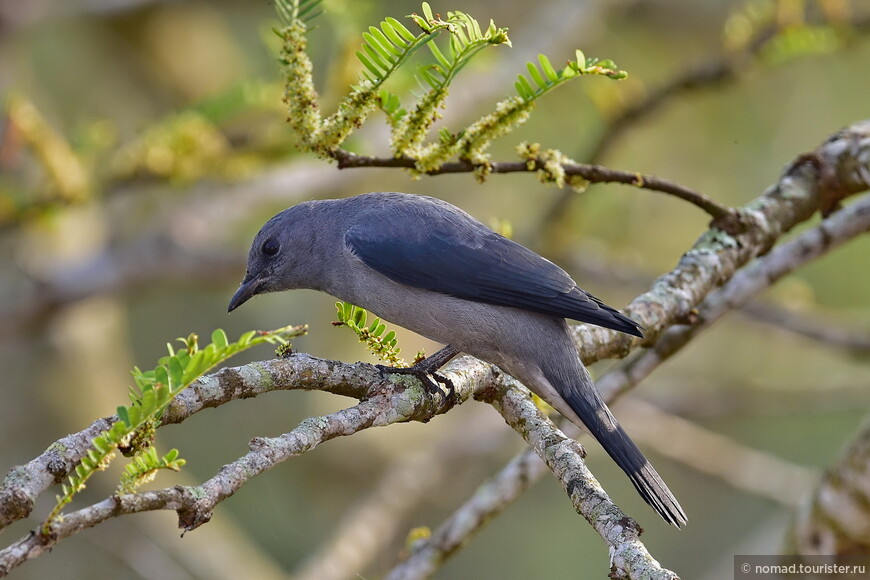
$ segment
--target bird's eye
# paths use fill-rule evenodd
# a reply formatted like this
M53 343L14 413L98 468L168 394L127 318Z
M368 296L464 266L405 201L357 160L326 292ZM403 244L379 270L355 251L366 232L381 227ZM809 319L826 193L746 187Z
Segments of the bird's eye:
M263 242L262 251L266 256L274 256L279 250L279 243L275 239L271 238Z

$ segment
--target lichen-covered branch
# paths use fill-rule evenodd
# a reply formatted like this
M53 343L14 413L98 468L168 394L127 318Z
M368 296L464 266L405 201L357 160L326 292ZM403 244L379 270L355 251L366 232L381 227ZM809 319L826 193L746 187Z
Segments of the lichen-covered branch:
M583 462L585 451L574 439L568 437L556 428L548 417L540 411L525 389L509 377L503 377L492 388L479 391L476 396L494 405L512 428L519 432L559 480L572 502L576 511L586 519L607 544L611 558L610 578L624 578L677 579L676 574L661 567L638 539L643 529L615 505Z
M176 397L162 418L162 425L179 423L205 408L214 408L234 400L248 398L276 390L318 390L364 400L372 390L392 386L374 366L363 363L347 364L298 354L285 359L278 359L253 363L240 367L224 368L197 381ZM52 444L43 454L26 464L12 469L0 486L0 529L17 520L29 515L36 497L67 476L87 451L93 438L108 427L118 418L108 417L97 421L85 430L68 436ZM418 420L424 421L434 415L438 404L422 398L422 390L403 394L409 398L416 397L424 402L417 408L393 400L399 410L394 410L391 422ZM481 373L486 373L486 365L479 364L453 368L462 375L454 379L460 399L470 396L473 385L472 378L480 381ZM392 380L409 381L399 376Z
M68 435L51 444L42 454L24 465L15 467L8 472L0 487L0 530L15 521L27 517L31 512L37 497L51 486L58 484L70 474L89 448L93 438L111 427L116 418L112 417L97 420L89 427L77 433Z
M535 404L524 387L508 376L499 373L492 382L477 389L475 397L493 405L511 426L525 438L531 448L515 457L500 473L483 484L465 504L427 538L419 540L411 547L409 556L390 571L386 580L410 580L428 578L457 550L461 548L481 527L508 506L549 468L560 481L578 512L586 518L607 544L611 558L610 578L678 578L673 572L663 569L639 540L640 527L614 504L583 462L585 451L574 439L580 431L569 423L565 432L559 430Z
M684 324L676 325L663 332L655 343L638 355L601 378L596 385L606 400L611 400L634 386L704 330L728 313L745 303L758 293L790 273L860 235L870 231L870 197L866 196L826 219L817 226L784 243L735 274L723 287L710 294L703 303L698 306Z
M694 315L694 310L710 292L733 277L737 271L753 259L770 251L781 236L819 211L825 212L850 196L870 189L870 119L853 124L835 134L812 152L801 156L787 168L782 177L761 196L738 210L742 226L732 235L715 222L683 256L675 268L657 279L649 291L635 298L626 309L627 313L647 329L644 340L622 335L615 337L613 331L587 325L575 326L575 341L582 345L594 345L599 357L628 354L633 343L641 342L646 345L656 342L660 333L675 324L687 324Z
M0 577L25 561L38 556L61 540L113 517L144 511L172 509L178 513L180 527L188 532L209 521L216 505L233 494L252 478L288 459L302 454L322 443L338 437L351 435L363 429L414 420L425 422L446 409L440 406L440 398L428 395L417 379L399 376L383 377L375 367L361 363L346 364L318 359L305 355L296 355L289 358L250 364L242 367L224 369L199 381L177 396L164 418L164 424L179 422L202 409L280 389L317 389L362 399L359 404L328 415L306 419L296 429L277 437L252 439L248 454L221 468L211 479L198 486L180 486L152 492L114 496L93 505L68 514L52 524L50 534L32 533L0 552ZM39 473L39 458L24 468L16 468L3 483L2 494L13 502L22 496L30 501L19 502L10 513L14 520L26 516L32 507L32 499L51 484L43 480L21 491L16 482L32 480L31 472ZM475 387L484 382L490 367L465 356L452 365L450 375L459 401L467 399ZM71 457L84 455L90 445L90 438L80 433L69 437Z

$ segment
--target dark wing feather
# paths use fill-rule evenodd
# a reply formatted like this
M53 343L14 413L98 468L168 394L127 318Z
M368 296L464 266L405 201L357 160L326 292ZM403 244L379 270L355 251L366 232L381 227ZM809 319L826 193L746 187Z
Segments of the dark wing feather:
M643 336L637 324L581 289L564 270L528 249L490 230L472 217L451 205L431 198L404 195L384 199L385 203L361 211L345 236L345 243L366 265L396 282L469 300L510 307L586 322L638 336Z

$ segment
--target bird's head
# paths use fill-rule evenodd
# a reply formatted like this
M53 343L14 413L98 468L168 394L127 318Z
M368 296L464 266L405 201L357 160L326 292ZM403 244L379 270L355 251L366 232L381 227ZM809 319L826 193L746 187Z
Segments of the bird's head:
M298 288L310 288L316 281L318 260L314 259L319 229L317 224L310 221L314 214L308 204L301 204L283 211L272 218L263 226L254 239L248 257L246 272L244 279L228 305L228 312L232 311L256 295L265 293Z

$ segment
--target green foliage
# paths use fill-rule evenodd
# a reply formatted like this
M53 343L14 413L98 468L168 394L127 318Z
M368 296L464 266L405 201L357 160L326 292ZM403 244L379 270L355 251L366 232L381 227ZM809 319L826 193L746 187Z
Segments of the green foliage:
M526 64L531 82L520 73L514 85L518 95L526 102L533 101L568 81L582 75L601 75L617 80L627 78L627 73L617 68L614 62L610 60L587 59L582 51L575 50L575 61L570 62L562 69L558 71L554 68L547 57L542 54L537 55L540 68L531 61Z
M492 19L486 32L482 31L477 21L467 14L459 11L448 12L448 29L450 34L449 53L445 56L435 42L428 45L431 52L436 59L436 63L419 67L418 73L433 90L440 90L446 88L459 71L466 66L471 59L484 48L502 44L511 45L506 28L497 28Z
M407 114L407 110L403 108L400 100L398 96L382 88L379 92L379 105L382 111L385 113L390 124L394 126Z
M155 448L150 446L134 456L133 460L126 466L118 487L118 493L133 493L142 485L154 479L158 470L163 469L178 471L186 464L186 460L178 457L178 449L172 449L162 457L159 457Z
M88 479L97 471L105 468L118 450L132 457L119 485L120 493L132 493L138 485L152 479L158 469L179 470L185 463L175 448L160 458L153 446L154 434L163 413L175 397L198 378L233 355L256 345L264 343L287 345L288 339L306 333L306 326L288 326L270 331L248 331L236 341L230 344L224 331L219 329L212 332L212 342L201 350L198 345L198 337L194 334L178 339L185 346L177 351L168 343L168 355L161 358L154 369L142 372L137 366L132 373L135 386L130 389L131 404L117 407L118 420L108 429L93 439L91 448L62 487L62 493L58 496L56 505L42 526L43 533L48 535L52 522L59 516L61 511L85 485Z
M394 157L406 156L418 159L425 154L420 148L432 125L440 116L439 109L442 108L448 94L448 87L459 72L484 48L503 44L510 46L507 29L499 28L491 21L487 30L483 32L478 22L470 16L460 11L451 11L445 23L450 35L450 40L446 56L434 41L427 45L436 62L423 65L418 68L417 77L430 88L418 101L413 111L395 123L391 141ZM431 13L428 4L424 3L424 11L429 19ZM450 139L446 137L440 140L441 145L451 145Z
M361 308L346 302L337 302L336 306L338 319L337 326L346 326L356 333L360 341L364 343L374 355L395 367L403 367L407 366L404 360L398 356L401 349L397 346L396 333L392 330L387 331L386 327L378 317L374 319L371 324L367 324L367 311Z
M394 18L387 18L379 24L379 27L370 26L368 32L363 33L362 51L356 51L356 55L365 68L361 75L371 83L373 87L378 87L394 72L418 49L432 40L443 30L447 29L451 24L438 20L423 21L421 25L422 33L414 35L402 24Z
M476 166L478 178L482 179L490 172L486 151L492 142L526 121L536 100L571 79L587 75L600 75L620 80L628 75L609 60L588 59L578 50L576 60L557 71L544 54L539 56L538 63L527 64L528 78L520 74L515 85L518 95L498 102L494 110L456 133L442 128L434 142L424 144L444 105L450 85L462 69L487 46L511 45L506 29L497 27L493 21L484 31L476 19L461 11L449 11L445 20L435 13L427 2L422 3L422 15L414 14L408 16L421 31L416 34L394 18L387 18L363 33L361 49L356 54L363 67L360 81L341 102L336 113L325 119L320 116L313 82L311 63L306 54L304 13L309 4L300 0L279 0L278 13L287 26L278 33L284 41L281 58L286 74L285 101L289 107L289 119L300 137L302 148L328 158L338 157L341 145L354 129L361 125L376 106L383 110L392 128L391 145L393 157L414 159L416 174L434 171L455 156ZM423 45L428 45L433 60L417 66L416 75L426 92L418 97L413 107L404 108L399 97L381 86ZM449 34L449 44L443 49L434 40L443 33Z

